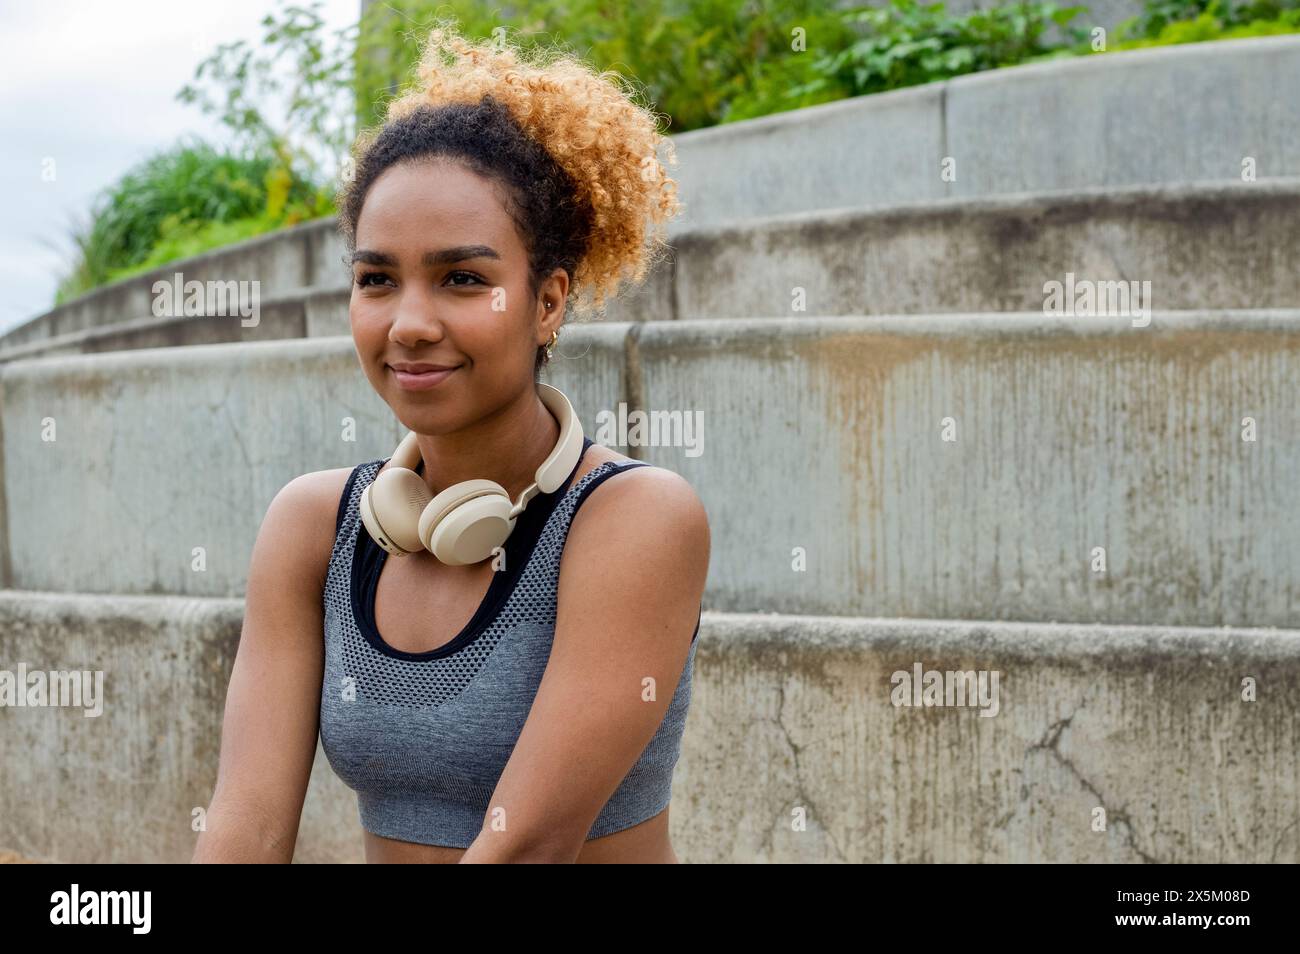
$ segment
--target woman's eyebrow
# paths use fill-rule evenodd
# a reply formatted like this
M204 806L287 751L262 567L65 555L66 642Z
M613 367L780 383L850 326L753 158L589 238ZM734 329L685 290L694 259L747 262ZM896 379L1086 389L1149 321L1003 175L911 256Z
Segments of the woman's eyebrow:
M434 266L458 262L475 258L484 258L501 259L500 254L491 247L483 245L467 245L453 247L425 253L421 261L423 266ZM352 264L362 263L380 266L396 267L397 261L395 257L387 253L364 249L354 252L351 260Z

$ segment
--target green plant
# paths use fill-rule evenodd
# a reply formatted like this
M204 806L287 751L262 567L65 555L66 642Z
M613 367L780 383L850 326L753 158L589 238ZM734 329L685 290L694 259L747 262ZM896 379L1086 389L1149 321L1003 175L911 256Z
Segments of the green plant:
M853 31L842 22L833 0L638 0L520 0L506 9L482 4L479 0L451 0L434 6L423 0L390 0L370 7L360 29L356 86L361 126L380 122L386 101L412 79L410 69L435 14L455 18L461 33L472 40L490 37L498 30L508 31L511 40L527 50L539 46L571 52L601 70L614 70L636 86L667 120L667 132L676 133L714 125L727 120L802 104L783 97L791 76L807 79L806 64L812 55L791 50L796 30L804 31L810 48L833 49L853 38Z
M1111 45L1111 49L1116 51L1179 44L1300 33L1300 10L1283 11L1276 20L1257 20L1227 28L1211 14L1207 12L1192 20L1184 20L1167 23L1155 37L1125 40Z
M307 6L288 5L260 21L266 33L256 49L243 41L221 45L195 69L195 84L185 84L176 98L216 117L229 133L226 151L197 140L180 142L129 171L94 203L88 224L73 231L76 259L56 292L56 303L102 284L223 244L333 212L331 179L337 175L354 131L350 108L352 28L338 31L338 43L325 42L319 0ZM276 122L266 113L266 106L283 98L284 118ZM276 72L276 64L286 56L292 61L287 80ZM215 95L200 80L218 88Z
M1264 35L1271 32L1292 32L1286 28L1293 18L1289 15L1300 8L1300 0L1247 0L1234 4L1229 0L1147 0L1141 13L1118 24L1116 28L1116 38L1121 47L1158 45L1226 38L1234 29L1257 23L1262 25L1239 35ZM1133 43L1142 40L1151 40L1157 43ZM1265 24L1275 24L1277 28L1271 28Z
M1084 31L1070 28L1069 21L1088 8L1081 6L1061 7L1049 2L1022 3L980 10L955 16L947 12L942 3L923 5L913 0L892 0L888 6L849 8L842 12L847 21L864 26L866 34L835 53L819 58L815 65L819 78L795 94L834 84L856 95L899 88L1018 63L1049 52L1062 45L1043 38L1053 24L1075 40L1082 40Z
M260 21L265 30L261 45L255 48L242 40L220 46L195 69L195 84L187 84L176 94L179 101L198 106L205 114L214 115L229 131L235 149L274 158L294 180L322 183L336 176L355 132L350 101L357 25L335 31L336 40L328 44L322 35L325 23L319 11L323 0L314 0L307 6L286 4L279 18L270 13ZM274 102L284 105L283 119L277 122L267 115L266 108ZM219 99L197 83L205 79L220 89ZM288 69L278 67L281 59L292 60Z
M158 245L198 233L206 224L229 222L259 216L266 206L267 182L274 166L270 158L224 153L197 139L160 151L131 169L95 200L88 225L76 231L72 237L79 254L70 274L61 282L57 295L58 302L110 281L155 259ZM297 201L308 201L301 188L295 197Z

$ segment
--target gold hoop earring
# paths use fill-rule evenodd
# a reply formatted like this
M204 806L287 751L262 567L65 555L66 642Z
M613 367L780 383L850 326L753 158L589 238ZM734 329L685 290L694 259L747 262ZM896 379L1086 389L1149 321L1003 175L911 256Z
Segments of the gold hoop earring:
M553 348L558 338L558 330L553 330L551 339L545 347L545 356L548 361L552 356Z

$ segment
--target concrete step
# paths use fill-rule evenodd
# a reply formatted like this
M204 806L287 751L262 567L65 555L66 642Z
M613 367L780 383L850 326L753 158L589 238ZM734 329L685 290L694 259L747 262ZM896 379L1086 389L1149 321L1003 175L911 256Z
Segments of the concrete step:
M349 310L350 292L347 287L310 287L287 292L266 300L260 300L247 316L237 314L131 319L32 340L7 347L0 345L0 363L32 358L218 343L275 340L329 335L350 334Z
M1293 705L1300 691L1300 632L1292 630L1176 628L708 613L701 620L693 697L673 792L673 839L680 858L695 862L857 862L1284 863L1300 861L1299 731ZM192 852L191 812L208 804L216 778L223 702L242 624L241 601L0 591L0 655L9 671L103 671L102 714L90 718L79 708L0 707L0 843L26 857L68 862L185 862ZM318 750L300 825L296 861L361 861L355 800ZM921 705L906 681L920 673ZM935 679L945 690L928 698L923 688ZM59 768L32 753L59 754Z
M943 198L978 198L1007 194L1167 185L1200 181L1240 182L1248 168L1257 179L1300 176L1300 112L1286 105L1300 85L1300 35L1178 45L1059 60L987 71L911 88L855 98L679 134L672 140L680 164L672 169L687 207L678 221L682 227L707 227L750 217L869 205L890 206ZM1095 4L1075 24L1095 24L1105 12Z
M1145 328L1115 318L1045 318L1040 314L806 318L575 326L566 332L547 380L568 393L592 439L685 475L708 507L714 534L707 598L718 611L770 609L797 613L1185 625L1297 626L1300 621L1300 500L1290 487L1300 464L1300 412L1290 383L1300 379L1300 311L1156 313ZM240 597L257 528L274 493L296 475L389 456L403 429L360 371L350 337L200 346L14 362L0 368L9 587L37 590ZM647 411L652 428L640 434L618 426ZM41 440L53 420L57 441Z
M9 581L19 588L108 593L163 593L241 597L256 531L275 493L296 475L389 456L405 431L362 374L351 337L338 337L149 349L16 361L0 367L0 418L4 443L3 468L8 528L0 537L8 542ZM627 325L591 326L567 336L556 354L576 354L588 381L566 385L566 393L583 412L585 427L593 429L595 409L606 406L619 389ZM46 544L75 538L80 542L59 556ZM42 440L43 421L53 422L55 440Z
M775 216L685 233L676 241L671 318L690 319L868 314L1042 311L1052 282L1134 282L1144 301L1162 310L1292 307L1300 298L1300 275L1290 255L1300 239L1300 178L1286 181L1080 191L1071 193L925 202L903 207L858 208Z
M81 671L88 694L101 671L98 691L78 707L0 707L0 844L26 857L65 863L188 862L193 852L192 812L208 805L215 786L225 697L242 627L243 600L41 593L0 590L0 668L16 677L20 663L27 671ZM355 796L333 773L318 743L295 862L363 862Z
M1090 283L1135 305L1171 310L1289 307L1300 301L1300 276L1289 254L1300 238L1300 179L1267 182L1101 190L983 199L940 200L904 206L843 209L776 216L677 233L670 258L608 308L607 321L647 321L761 317L798 318L821 315L929 314L1044 310L1053 282L1074 292ZM306 336L349 335L347 272L339 267L339 282L287 289L268 299L265 318L250 326L242 316L164 319L135 317L149 310L102 314L98 325L36 338L12 335L0 340L0 363L43 355ZM43 327L52 333L66 323L49 322Z
M293 226L194 256L98 288L0 335L0 350L124 323L146 321L155 315L154 303L160 293L154 289L158 282L166 282L169 289L193 281L221 283L259 281L259 296L265 302L309 288L346 288L350 279L350 266L345 263L345 249L333 215Z
M709 583L712 606L723 611L768 608L800 613L1191 625L1296 626L1300 621L1300 503L1288 477L1300 470L1300 412L1291 382L1300 380L1300 311L1157 313L1144 329L1115 318L1045 318L1040 314L691 322L634 326L635 365L643 385L636 404L696 424L695 449L667 428L643 458L681 473L699 490L715 529Z

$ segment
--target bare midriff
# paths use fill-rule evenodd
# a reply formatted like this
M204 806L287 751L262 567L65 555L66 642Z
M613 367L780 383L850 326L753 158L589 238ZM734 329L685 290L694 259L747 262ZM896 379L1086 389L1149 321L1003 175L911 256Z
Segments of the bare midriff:
M669 809L633 827L585 842L574 863L678 863L669 835ZM421 844L396 840L364 832L366 862L371 863L419 863L454 864L459 862L467 849Z

